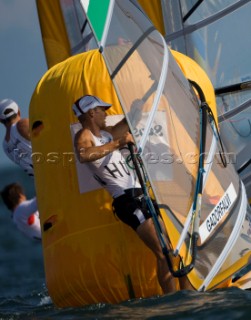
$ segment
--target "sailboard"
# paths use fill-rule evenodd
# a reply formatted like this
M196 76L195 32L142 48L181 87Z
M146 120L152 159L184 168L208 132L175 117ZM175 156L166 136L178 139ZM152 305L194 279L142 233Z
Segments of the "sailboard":
M46 282L52 301L59 307L76 306L101 302L116 303L133 298L148 297L162 293L157 280L154 255L141 242L132 230L117 219L112 212L110 196L92 180L84 164L79 164L75 156L72 138L79 126L72 110L73 102L85 94L96 95L113 106L109 109L109 121L114 122L121 116L125 116L130 127L146 173L148 183L160 207L162 216L172 247L172 255L180 256L185 266L193 264L187 275L193 288L200 291L209 290L230 285L233 276L249 264L251 252L250 221L250 211L244 186L231 163L224 166L217 128L214 88L202 68L189 58L168 48L164 37L158 32L137 2L116 0L106 2L101 26L95 26L95 15L91 15L91 1L57 1L59 12L44 7L45 1L37 1L41 21L51 20L47 17L58 16L69 38L57 39L63 47L70 49L65 57L55 63L53 50L47 47L49 69L38 83L31 100L30 117L36 189L41 221ZM206 103L211 111L202 129L199 93L187 78L197 83L204 92ZM136 100L142 101L141 119L138 123L130 114L131 105ZM42 34L47 43L55 41L53 25L47 29L45 22ZM194 210L198 199L196 189L199 171L203 177L201 188L199 213ZM70 17L79 23L78 39L69 36L74 25ZM202 130L204 134L203 150L204 158L202 167L198 167L201 158ZM193 240L194 219L197 224L198 241ZM72 52L82 46L83 53Z

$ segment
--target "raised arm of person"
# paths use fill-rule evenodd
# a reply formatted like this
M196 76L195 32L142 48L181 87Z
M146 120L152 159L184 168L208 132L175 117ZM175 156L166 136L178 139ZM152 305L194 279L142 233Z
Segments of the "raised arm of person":
M123 133L123 135L118 138L100 146L96 146L93 139L91 132L87 129L82 129L76 134L74 143L77 156L80 162L82 163L95 161L102 158L107 155L116 150L120 148L129 142L133 142L133 139L131 135L128 131Z
M26 140L30 141L30 134L29 123L29 119L27 118L23 118L19 120L17 124L17 129L20 135L26 139Z
M134 100L128 113L128 118L130 119L132 126L137 125L142 115L142 107L144 104L145 103L141 100L138 99ZM107 127L107 131L109 131L112 135L114 139L114 140L119 138L125 134L126 132L130 131L130 129L126 120L126 118L123 118L123 119L113 126L111 127Z
M126 134L130 130L125 117L123 119L113 126L110 126L106 127L106 129L113 137L114 141L117 140L118 140Z

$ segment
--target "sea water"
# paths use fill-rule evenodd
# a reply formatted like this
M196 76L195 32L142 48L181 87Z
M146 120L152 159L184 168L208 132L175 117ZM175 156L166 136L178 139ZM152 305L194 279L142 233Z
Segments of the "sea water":
M189 291L179 292L162 296L157 296L145 299L138 299L127 301L114 305L102 303L76 308L66 308L62 309L55 307L47 291L44 271L42 250L41 243L29 239L22 235L16 228L11 220L10 214L0 201L0 320L16 320L20 319L27 320L43 320L96 319L172 319L211 320L250 319L251 315L251 291L244 291L236 288L228 289L223 289L212 292L201 293ZM2 189L5 184L17 181L23 184L29 197L34 195L33 185L31 181L26 179L17 169L16 173L7 171L1 171L0 189Z

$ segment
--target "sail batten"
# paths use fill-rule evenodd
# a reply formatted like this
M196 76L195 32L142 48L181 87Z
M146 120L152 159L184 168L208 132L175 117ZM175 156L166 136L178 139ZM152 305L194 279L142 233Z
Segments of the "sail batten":
M102 37L100 44L101 48L105 47L108 33L111 21L113 11L115 3L115 1L113 0L111 0L109 4L107 16L103 32Z
M160 77L158 86L156 90L152 107L150 114L146 123L145 129L141 139L139 143L139 153L143 152L144 148L146 144L146 141L149 135L149 132L151 128L155 114L157 110L163 91L166 80L168 67L168 52L166 43L165 43L163 38L162 37L164 51L163 53L164 57L163 61L163 65Z

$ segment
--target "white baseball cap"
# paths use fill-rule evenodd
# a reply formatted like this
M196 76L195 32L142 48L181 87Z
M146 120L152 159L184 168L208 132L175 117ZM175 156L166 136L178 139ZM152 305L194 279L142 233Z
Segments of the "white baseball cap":
M0 119L3 120L7 119L13 115L18 113L19 108L16 102L10 99L4 99L0 101Z
M93 109L99 106L107 108L107 109L111 107L111 104L106 103L100 99L98 97L89 95L85 95L76 101L72 107L75 114L78 117L85 113L91 109Z

